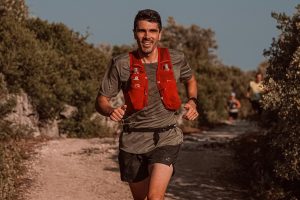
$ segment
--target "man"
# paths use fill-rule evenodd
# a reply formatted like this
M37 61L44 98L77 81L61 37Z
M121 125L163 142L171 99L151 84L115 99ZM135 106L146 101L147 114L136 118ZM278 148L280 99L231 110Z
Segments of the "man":
M251 101L252 108L256 113L260 115L262 112L262 107L260 101L262 97L262 94L266 92L265 91L262 80L263 80L263 76L261 72L257 72L255 75L255 81L250 81L246 95L248 99L249 97L250 103Z
M181 104L176 85L177 81L185 82L188 100L184 107L187 113L183 116L188 120L194 120L199 115L196 108L197 96L197 84L190 67L186 61L184 55L178 51L157 47L162 34L162 26L160 16L155 10L146 9L139 11L135 18L133 31L138 47L135 51L113 58L109 68L104 76L97 100L96 108L98 112L117 122L123 122L123 131L120 136L119 161L121 176L121 180L128 182L134 199L139 200L149 199L148 200L164 199L164 195L171 177L174 171L174 166L183 138L182 131L176 125L176 119L175 112L180 108ZM125 104L114 109L109 102L110 98L116 96L121 89L125 99Z

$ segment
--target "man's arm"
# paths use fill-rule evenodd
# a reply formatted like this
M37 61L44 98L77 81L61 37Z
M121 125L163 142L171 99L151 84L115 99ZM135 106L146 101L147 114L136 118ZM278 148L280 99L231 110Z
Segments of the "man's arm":
M113 108L109 102L110 98L102 95L99 95L97 98L95 107L98 112L102 115L109 117L110 117L110 119L117 122L118 121L122 120L123 117L125 113L127 105L126 107L126 105L120 106L122 107Z
M198 115L197 109L197 105L195 101L190 98L197 98L197 83L196 79L194 75L192 75L192 77L187 81L185 83L186 90L187 96L189 99L187 103L186 103L184 107L187 111L185 115L183 116L188 120L193 120L197 118L199 114Z
M196 79L194 75L192 75L192 76L189 80L185 82L185 85L188 99L189 98L193 98L191 97L197 98L197 83Z
M250 99L251 89L251 82L250 82L247 88L246 97L246 98Z

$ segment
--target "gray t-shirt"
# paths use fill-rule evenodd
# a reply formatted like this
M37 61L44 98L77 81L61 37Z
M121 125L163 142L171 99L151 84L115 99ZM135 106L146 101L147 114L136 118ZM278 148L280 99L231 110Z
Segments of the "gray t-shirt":
M162 102L156 83L156 75L157 63L145 64L144 65L148 79L148 105L141 110L129 116L125 115L124 120L124 124L125 124L132 128L156 128L165 127L172 124L176 124L176 116L174 111L166 110ZM176 128L163 132L159 133L159 140L156 142L157 136L152 132L123 132L120 137L120 148L125 151L132 153L146 153L160 146L181 144L183 140L182 131L177 126ZM102 81L102 84L98 94L109 97L113 97L117 95L121 89L124 89L128 87L130 74L129 67L129 54L123 54L113 59ZM176 82L184 82L190 79L192 75L192 71L185 58L183 53L170 49L169 50Z

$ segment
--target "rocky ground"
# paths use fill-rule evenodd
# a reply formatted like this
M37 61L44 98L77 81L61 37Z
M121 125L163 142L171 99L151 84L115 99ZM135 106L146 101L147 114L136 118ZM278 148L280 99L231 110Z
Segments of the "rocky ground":
M128 186L120 181L117 160L117 141L111 138L101 139L96 138L92 139L72 139L60 138L62 139L51 140L43 143L36 149L36 153L26 164L29 170L27 174L30 184L25 195L25 200L116 200L128 200L132 199ZM185 140L176 167L176 174L172 179L166 195L166 200L195 200L199 199L212 200L242 200L250 199L247 191L239 185L239 181L240 177L233 159L233 153L229 144L232 139L238 136L256 128L253 124L245 121L239 121L234 125L224 125L212 130L199 133L185 135Z

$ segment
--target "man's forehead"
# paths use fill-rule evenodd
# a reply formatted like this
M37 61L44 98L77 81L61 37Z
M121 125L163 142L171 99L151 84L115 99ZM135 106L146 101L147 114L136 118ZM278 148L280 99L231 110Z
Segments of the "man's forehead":
M139 20L137 23L137 28L148 28L155 29L159 29L159 26L157 22L152 22L145 20Z

